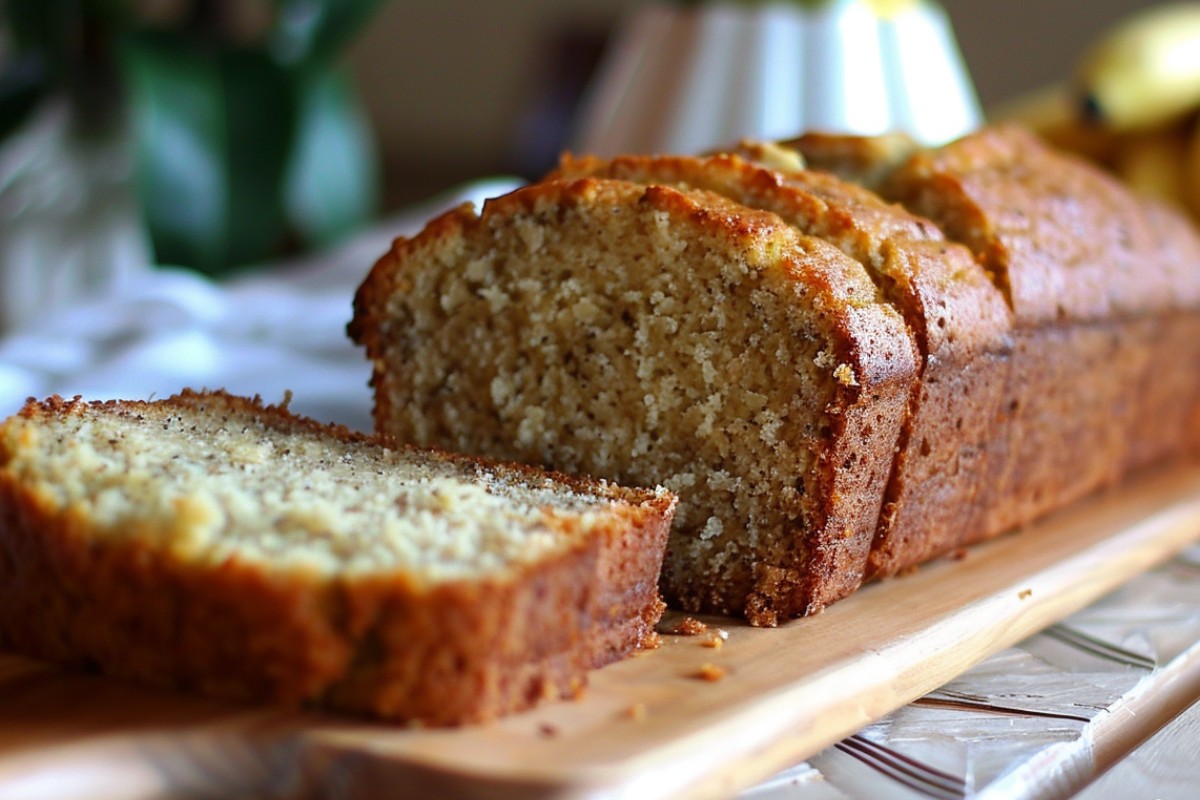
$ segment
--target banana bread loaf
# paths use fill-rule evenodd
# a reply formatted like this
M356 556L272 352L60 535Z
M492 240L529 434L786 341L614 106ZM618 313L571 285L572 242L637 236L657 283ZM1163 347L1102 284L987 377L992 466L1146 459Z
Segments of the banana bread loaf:
M382 444L339 428L327 428L253 401L220 393L187 393L159 402L32 401L0 428L0 647L56 662L97 666L109 674L226 697L337 709L436 725L482 720L580 689L587 671L654 642L654 626L663 608L655 586L675 500L669 493L629 490L513 466Z
M385 254L359 290L351 331L373 361L376 425L400 437L645 483L659 481L682 495L662 577L667 600L689 610L742 613L759 625L818 610L870 578L891 575L929 558L1021 525L1150 463L1194 450L1200 397L1200 243L1180 215L1135 196L1090 166L1053 152L1020 129L989 129L935 151L919 151L899 141L875 148L832 137L805 137L765 148L744 145L736 156L568 159L546 180L488 204L480 215L459 208ZM856 355L882 378L868 383L829 334L868 307L877 318L903 321L888 349ZM785 270L789 286L811 287L798 294L774 290L780 307L765 309L756 290L763 251L776 257L785 241L803 242L809 256ZM804 147L848 177L859 173L880 195L823 171L801 169ZM875 515L835 533L833 509L857 503ZM780 502L798 492L796 510L766 514L760 491ZM872 418L869 427L830 427L848 408ZM870 433L889 449L845 448L846 437ZM1158 340L1170 342L1181 362L1171 365ZM814 305L818 285L839 300ZM704 276L744 274L724 283Z

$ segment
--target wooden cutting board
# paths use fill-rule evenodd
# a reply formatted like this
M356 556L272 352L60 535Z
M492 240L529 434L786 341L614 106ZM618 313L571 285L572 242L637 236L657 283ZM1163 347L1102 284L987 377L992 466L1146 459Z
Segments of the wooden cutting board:
M599 797L726 796L800 761L957 676L986 657L1081 609L1123 582L1173 556L1200 536L1200 467L1188 466L1151 474L1028 528L971 550L965 558L935 562L908 576L867 587L819 616L761 630L731 620L704 618L711 634L665 636L662 648L594 672L588 691L580 700L553 703L490 725L453 730L401 729L362 721L235 706L150 690L96 676L72 673L12 656L0 656L0 797L140 798L182 794L369 797L387 795L485 797ZM729 633L721 648L705 646L716 627Z

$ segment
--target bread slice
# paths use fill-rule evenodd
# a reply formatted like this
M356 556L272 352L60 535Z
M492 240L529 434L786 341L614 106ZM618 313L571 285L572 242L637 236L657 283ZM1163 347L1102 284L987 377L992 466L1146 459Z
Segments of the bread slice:
M0 646L42 659L96 666L109 674L221 696L343 710L437 725L483 720L579 690L589 670L652 644L662 607L656 583L675 500L666 490L640 491L508 465L389 445L228 394L188 392L157 402L32 401L0 428Z
M747 208L713 192L602 178L543 182L490 202L478 216L468 207L441 216L415 238L399 240L359 289L351 331L373 360L377 428L406 440L537 463L638 484L651 476L681 497L662 575L667 600L687 610L742 614L761 625L816 610L857 588L863 577L892 457L918 370L915 347L901 315L883 298L862 265L824 241L802 235L776 215Z

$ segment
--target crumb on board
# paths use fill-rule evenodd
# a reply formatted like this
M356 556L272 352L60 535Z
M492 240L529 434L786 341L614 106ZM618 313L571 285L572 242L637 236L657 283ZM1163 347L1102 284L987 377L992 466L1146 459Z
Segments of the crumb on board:
M559 731L558 727L549 723L540 723L538 729L539 735L544 738L552 738L558 735Z
M692 636L699 635L708 631L708 626L703 622L691 616L687 616L677 621L672 625L662 630L663 633L670 635Z
M639 701L629 706L626 710L626 717L635 721L643 721L647 716L647 710L645 705Z
M727 673L726 669L718 665L706 661L694 674L693 677L706 681L711 682L719 681L725 677Z
M714 649L720 649L729 636L728 630L717 628L712 630L711 635L700 643L702 646Z
M1021 601L1028 598L1032 595L1032 590L1027 588L1019 592L1018 597Z
M958 548L950 554L951 559L956 561L960 561L965 560L968 556L968 550L965 548Z

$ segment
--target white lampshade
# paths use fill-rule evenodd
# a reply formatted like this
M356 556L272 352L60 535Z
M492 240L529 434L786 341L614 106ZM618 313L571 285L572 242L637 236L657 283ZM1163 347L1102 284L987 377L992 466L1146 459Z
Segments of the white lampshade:
M781 139L807 131L864 134L906 132L922 143L937 145L977 128L983 116L945 11L926 0L831 0L823 3L776 2L683 4L653 1L641 7L624 23L585 98L571 147L575 152L605 155L634 152L696 153L744 138Z

